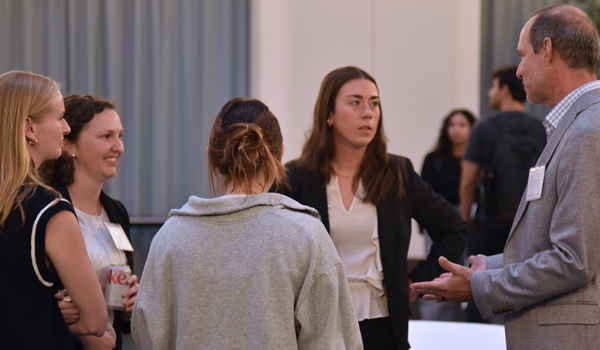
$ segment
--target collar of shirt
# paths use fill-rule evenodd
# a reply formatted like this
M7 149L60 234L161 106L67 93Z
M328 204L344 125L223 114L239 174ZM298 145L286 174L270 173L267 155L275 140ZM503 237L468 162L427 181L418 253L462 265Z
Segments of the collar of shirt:
M559 102L546 117L543 121L543 124L545 127L548 139L552 133L557 126L567 111L580 96L589 91L600 88L600 80L597 80L583 85L570 93Z

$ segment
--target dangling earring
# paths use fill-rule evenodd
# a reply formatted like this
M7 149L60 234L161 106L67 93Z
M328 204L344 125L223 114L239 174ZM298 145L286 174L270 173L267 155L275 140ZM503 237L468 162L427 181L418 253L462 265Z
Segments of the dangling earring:
M32 146L36 146L38 142L38 140L36 139L32 140L28 140L28 143Z
M333 123L332 123L331 119L327 119L327 123L329 127L331 127Z

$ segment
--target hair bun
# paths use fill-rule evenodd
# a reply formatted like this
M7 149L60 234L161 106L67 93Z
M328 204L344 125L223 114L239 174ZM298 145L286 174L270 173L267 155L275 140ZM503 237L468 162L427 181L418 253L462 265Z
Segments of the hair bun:
M229 101L222 107L215 120L209 140L208 155L210 174L211 188L215 193L215 178L220 177L223 185L230 186L234 189L241 188L248 193L255 193L256 188L264 188L273 182L278 186L282 184L287 184L284 168L280 159L283 149L281 132L276 118L263 103L258 100L238 97Z
M250 123L237 123L230 126L231 135L227 142L225 147L226 153L230 153L236 166L242 169L246 169L249 167L256 168L260 166L266 155L269 151L268 146L265 142L262 130L258 125Z

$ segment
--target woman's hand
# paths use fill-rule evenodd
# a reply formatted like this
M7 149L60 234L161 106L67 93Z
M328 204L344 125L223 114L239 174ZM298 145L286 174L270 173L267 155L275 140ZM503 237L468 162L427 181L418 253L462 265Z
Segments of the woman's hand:
M70 298L65 288L55 294L55 297L58 301L58 305L66 324L69 325L76 323L80 318L80 312L76 304Z
M81 336L78 338L80 342L85 350L110 350L116 348L116 343L111 334L109 330L106 330L103 336L99 337L91 336Z
M130 319L131 317L135 301L138 293L139 285L137 282L137 275L132 275L128 280L129 288L121 296L128 299L123 302L125 309L121 311L121 317L124 319Z

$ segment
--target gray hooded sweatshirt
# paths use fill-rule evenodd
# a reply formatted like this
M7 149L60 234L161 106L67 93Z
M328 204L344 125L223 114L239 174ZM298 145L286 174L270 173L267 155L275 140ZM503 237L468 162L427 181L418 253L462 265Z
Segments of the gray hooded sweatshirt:
M345 272L336 250L316 211L280 194L265 193L251 196L227 196L211 199L205 199L193 196L181 209L171 211L168 219L152 241L134 310L132 324L133 338L140 349L362 349L361 337L348 288Z

